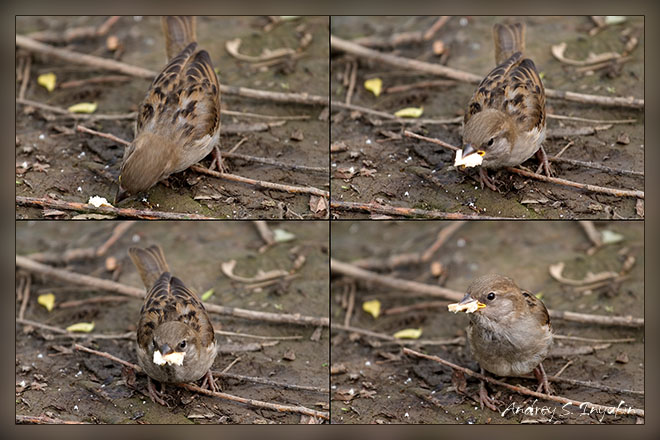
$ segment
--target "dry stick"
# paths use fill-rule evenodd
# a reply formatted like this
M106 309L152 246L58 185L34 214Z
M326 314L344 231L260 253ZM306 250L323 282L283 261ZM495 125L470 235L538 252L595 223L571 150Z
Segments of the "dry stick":
M422 81L411 84L407 84L389 87L384 90L384 93L388 94L404 92L412 89L421 88L428 88L440 86L452 86L456 84L456 81L450 80L428 80L426 81Z
M426 302L421 302L407 306L392 307L388 309L383 310L382 313L384 316L397 314L411 312L409 311L426 310L432 308L446 308L450 302L448 301L424 301Z
M148 79L152 79L159 73L154 71L112 60L58 48L42 43L22 35L16 35L16 45L27 50L55 57L74 64L82 64L106 70L114 71L137 77ZM265 91L220 84L220 92L229 95L236 95L249 98L267 100L276 102L312 105L329 105L328 97L313 95L305 93L285 93Z
M26 99L17 98L15 103L22 105L30 106L44 110L53 113L65 116L72 119L93 120L113 120L136 119L137 113L135 112L123 114L86 114L72 113L65 109L58 107Z
M31 67L32 59L32 55L27 55L26 58L25 67L22 80L20 89L18 97L20 99L24 99L29 81Z
M322 393L329 393L329 389L325 388L316 387L291 384L273 381L259 377L247 376L224 372L217 371L213 371L213 375L216 377L222 377L258 383L288 389L307 391L312 391Z
M199 173L208 175L226 180L233 181L255 186L262 189L271 189L290 193L309 194L325 197L329 197L329 192L312 187L306 187L287 185L252 179L232 174L213 171L197 165L192 165L190 169Z
M266 408L284 412L299 412L307 415L311 415L317 417L328 418L328 414L323 412L316 411L300 406L289 406L276 404L249 399L218 392L213 392L194 385L186 384L176 384L180 387L193 391L211 396L234 401L262 408ZM118 358L106 352L97 351L78 344L74 344L75 349L106 358L133 369L138 372L143 372L140 366Z
M16 196L16 205L27 206L42 208L51 208L63 210L71 210L80 212L101 214L144 219L166 219L183 220L194 219L198 220L203 219L215 219L212 217L208 217L196 214L180 213L146 210L142 210L127 208L118 208L108 205L104 205L97 207L85 203L64 201L55 199L27 197L23 196Z
M507 383L476 372L467 368L462 367L436 356L427 355L407 348L403 348L403 352L409 355L434 361L448 367L483 381L498 385L523 395L527 395L541 399L567 404L573 405L579 408L587 408L598 411L601 413L614 413L617 415L632 415L644 417L644 410L631 408L627 409L620 409L620 408L596 404L589 402L581 402L559 396L553 396L533 391L526 388L512 385Z
M612 387L598 383L593 382L589 381L585 381L574 379L558 377L556 374L555 376L548 376L548 380L552 382L569 384L582 386L601 390L610 393L621 393L637 395L644 396L646 392L642 391L620 388ZM523 376L524 378L531 379L535 379L535 377L531 377Z
M210 396L232 401L242 403L249 406L273 410L279 412L289 412L298 413L327 420L329 420L329 412L318 411L301 406L294 406L284 405L240 397L221 392L214 392L210 390L202 388L198 386L190 384L178 384L179 387Z
M338 324L332 324L330 329L360 334L382 340L387 341L390 343L400 345L457 345L465 343L465 338L460 337L442 340L414 340L398 339L393 336L387 334L371 331L366 329Z
M378 204L373 202L347 202L332 200L330 202L330 207L336 210L357 211L374 214L394 215L398 216L442 219L463 220L511 220L514 218L508 217L502 217L473 215L458 213L451 213L440 211L435 211Z
M410 137L422 140L439 145L451 150L455 151L459 150L459 148L445 142L441 140L420 135L411 131L405 130L403 134L408 137Z
M345 100L345 103L350 106L357 79L358 64L356 60L352 62L352 67L349 80L349 83Z
M81 87L86 85L93 84L103 84L119 82L127 82L132 80L132 78L128 76L120 75L108 75L106 76L102 76L79 80L74 80L60 83L57 87L61 89Z
M442 76L460 81L477 84L482 80L481 76L440 65L420 61L378 52L340 38L331 34L330 39L331 47L351 54L406 69L413 69L419 71ZM551 89L545 89L546 97L554 98L588 104L596 104L606 106L618 106L632 108L644 108L644 100L634 98L598 96Z
M598 185L585 184L560 178L551 177L517 168L509 167L504 168L512 173L521 175L527 177L546 182L555 183L561 185L587 190L593 192L606 194L621 197L632 197L644 199L644 191L636 190L629 190L597 186Z
M57 304L57 308L66 308L77 307L92 304L106 303L123 302L130 300L131 299L124 296L110 295L102 296L80 300L75 300L67 301Z
M48 325L38 322L20 318L15 321L18 324L39 328L74 339L131 339L135 338L135 332L128 332L121 334L106 334L84 333L76 333L70 332L65 329Z
M30 296L31 278L29 275L26 275L24 284L23 289L23 296L19 312L19 319L24 319L25 313Z
M601 247L603 244L601 235L595 227L594 222L585 220L578 222L589 239L595 247Z
M637 120L633 118L620 120L600 120L578 117L562 115L554 114L547 113L546 116L548 119L567 120L582 122L596 123L603 124L620 124L635 123Z
M45 252L33 253L26 256L35 261L42 263L54 264L55 263L62 263L67 264L74 261L95 258L97 250L91 247L89 248L83 248L69 249L61 253Z
M389 113L371 109L353 104L348 104L337 101L331 101L331 108L341 108L358 111L362 113L374 115L397 123L406 124L419 124L423 125L438 124L460 124L463 118L461 117L442 119L430 119L408 118L400 118Z
M345 327L349 327L353 312L353 311L355 304L355 289L353 286L349 291L349 295L346 313L344 321L344 325Z
M16 255L16 266L28 270L75 284L88 286L98 289L138 298L144 298L145 294L144 289L137 288L112 281L98 278L48 266L31 260L23 256ZM231 307L226 307L208 303L203 303L208 312L240 318L277 323L329 327L329 318L314 317L297 314L283 314L255 311Z
M24 415L16 414L15 419L16 423L46 424L63 425L78 425L89 424L88 422L84 422L67 420L60 419L47 416L40 416Z
M100 257L101 256L105 255L109 248L119 240L135 223L135 221L123 221L115 226L110 236L96 251L96 256Z
M279 162L269 158L258 157L241 154L240 153L222 152L222 158L234 158L252 162L260 163L282 168L287 168L293 170L323 173L328 173L328 167L314 167L302 165Z
M425 32L417 31L396 33L386 38L374 36L364 37L354 40L355 43L365 46L382 48L415 43L421 43L430 40L438 30L444 26L450 17L446 16L440 16Z
M257 230L260 236L267 246L273 245L275 243L274 234L270 229L265 221L261 220L254 220L253 223Z
M553 340L564 340L585 342L596 343L623 343L634 342L638 340L635 338L628 338L606 339L589 338L555 334L553 336Z
M278 116L274 115L268 115L258 114L247 112L231 111L233 110L224 109L221 111L222 115L226 115L246 117L256 118L260 119L275 120L279 121L282 120L304 120L311 119L309 115Z
M242 333L234 332L219 330L214 330L215 334L227 336L232 336L250 338L254 339L271 340L299 340L304 337L299 335L289 336L270 336L254 335Z
M431 260L433 256L444 244L460 227L464 225L465 221L460 221L456 222L453 222L439 231L435 242L422 254L421 259L422 262L425 263Z
M427 30L423 35L423 39L427 41L431 39L449 20L452 16L440 16Z
M454 301L458 301L463 298L464 293L438 286L421 283L397 278L368 271L340 261L331 258L331 271L337 273L377 284L391 288L427 296L439 297ZM549 310L550 316L555 319L561 319L574 322L604 325L620 326L636 328L640 328L644 326L644 318L634 318L630 316L609 316L585 314L567 311Z
M566 158L556 156L552 156L548 155L547 157L549 161L554 162L563 163L595 169L611 173L634 176L639 177L644 177L644 172L622 169L613 168L597 163Z

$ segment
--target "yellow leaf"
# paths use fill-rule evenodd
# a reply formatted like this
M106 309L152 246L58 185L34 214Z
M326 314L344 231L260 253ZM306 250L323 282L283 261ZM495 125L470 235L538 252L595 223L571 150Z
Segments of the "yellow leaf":
M382 90L382 80L379 78L371 78L373 79L366 80L364 83L364 87L368 90L370 91L377 97L379 96Z
M95 112L98 106L96 102L88 103L82 102L84 103L80 103L70 106L68 109L69 112L74 113L91 113Z
M37 79L38 84L42 86L48 90L48 92L52 92L54 90L56 83L56 75L53 73L44 73L46 74L39 75Z
M38 304L39 304L45 307L48 311L49 313L54 308L55 302L55 295L51 293L46 293L48 294L43 294L38 297Z
M93 330L95 326L94 322L89 323L81 322L69 326L65 329L68 331L73 332L82 332L89 333Z
M407 329L401 330L395 333L393 336L398 339L419 339L422 334L422 330L423 329L420 328L416 329Z
M418 118L423 114L423 107L418 108L410 107L409 108L405 108L400 110L395 113L395 116L399 117Z
M202 295L201 297L202 301L206 301L207 300L213 295L214 291L213 287L212 289L210 289L203 294Z
M380 314L381 310L381 304L379 300L370 300L372 301L367 301L363 303L362 307L364 311L370 314L375 318L378 318Z

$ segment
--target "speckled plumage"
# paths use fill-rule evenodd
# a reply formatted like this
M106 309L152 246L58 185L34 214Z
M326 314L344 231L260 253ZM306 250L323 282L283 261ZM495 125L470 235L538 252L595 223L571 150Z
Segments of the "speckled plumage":
M134 140L126 149L121 167L116 202L149 189L159 181L174 173L183 171L209 154L219 141L220 125L220 94L219 83L208 52L199 48L196 42L194 17L177 17L163 17L169 62L154 80L138 110Z

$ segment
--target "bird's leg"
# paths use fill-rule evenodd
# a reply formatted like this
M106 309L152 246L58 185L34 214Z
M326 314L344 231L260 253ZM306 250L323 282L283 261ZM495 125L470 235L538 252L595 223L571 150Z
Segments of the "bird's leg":
M493 411L498 412L500 411L496 405L502 403L489 396L488 393L485 382L482 380L480 380L479 393L479 398L480 404L482 409L486 406ZM482 375L486 374L484 369L482 367L480 371Z
M224 165L219 148L217 145L213 148L212 152L213 156L213 160L209 168L209 170L213 170L214 168L215 167L219 173L226 173L227 171Z
M547 177L552 177L553 173L543 146L541 146L536 153L537 159L539 160L540 164L536 171L538 175L542 169Z
M220 389L215 382L214 378L210 369L209 369L205 375L202 383L201 388L208 388L208 389L213 392L217 392L221 390Z
M164 386L161 382L161 392L157 391L151 377L148 376L148 387L149 395L153 403L158 403L164 406L169 407L165 400L161 397L163 394Z
M539 383L537 390L537 392L544 392L549 395L553 393L552 388L551 390L547 377L541 362L534 370L534 374L537 379Z
M485 184L487 186L492 190L498 192L498 190L494 183L494 182L488 175L488 173L486 169L480 166L479 171L479 172L481 187L483 189Z

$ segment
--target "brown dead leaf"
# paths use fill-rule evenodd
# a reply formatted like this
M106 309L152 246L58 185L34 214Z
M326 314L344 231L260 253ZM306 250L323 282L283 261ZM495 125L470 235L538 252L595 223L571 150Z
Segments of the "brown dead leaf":
M311 195L310 197L309 206L311 211L316 214L323 214L328 209L328 205L326 200L324 197L320 196Z
M335 170L335 177L343 179L351 179L357 172L356 168L352 166L350 167L340 167Z
M639 217L644 218L644 199L637 199L635 210L636 208L636 212Z

